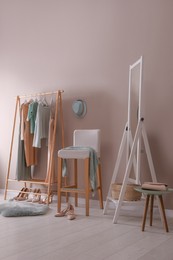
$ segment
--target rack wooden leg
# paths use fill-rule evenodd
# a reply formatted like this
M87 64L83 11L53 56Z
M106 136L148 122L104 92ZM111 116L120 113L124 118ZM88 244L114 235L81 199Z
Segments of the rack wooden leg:
M62 178L62 158L58 157L58 181L57 194L58 198L57 211L60 212L61 210L61 194Z
M145 227L145 225L147 213L149 203L150 195L147 195L146 201L145 204L144 214L143 219L142 227L142 231L144 231Z
M7 196L8 185L8 181L9 179L11 166L12 154L14 139L15 130L16 122L17 115L17 111L20 106L20 100L19 96L17 96L16 101L15 111L14 118L12 133L11 141L10 150L9 160L8 165L8 169L6 179L5 187L4 200L6 200Z
M162 214L164 222L164 227L165 225L166 232L169 232L167 221L165 212L163 200L162 195L157 196L159 197L160 204L161 206Z

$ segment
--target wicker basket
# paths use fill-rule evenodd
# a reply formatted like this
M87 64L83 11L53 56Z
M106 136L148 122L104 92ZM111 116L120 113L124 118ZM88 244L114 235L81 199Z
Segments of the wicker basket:
M141 193L133 189L140 186L136 184L127 184L125 193L124 197L124 201L136 201L141 199ZM111 188L112 198L116 200L120 197L119 196L121 190L122 184L118 183L113 183Z

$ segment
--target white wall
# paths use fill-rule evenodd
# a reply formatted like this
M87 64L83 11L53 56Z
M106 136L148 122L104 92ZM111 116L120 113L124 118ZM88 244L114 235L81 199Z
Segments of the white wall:
M173 59L173 54L172 50L173 40L172 26L173 22L173 2L169 0L133 0L129 1L121 0L0 0L0 86L1 90L0 101L1 138L0 153L0 187L4 189L5 177L7 168L15 102L16 95L64 89L64 109L66 145L72 144L72 133L75 128L100 128L102 132L102 166L104 199L107 193L127 116L128 74L129 65L133 63L142 55L144 59L143 90L143 113L148 134L156 170L159 181L165 181L173 186L172 133L173 126L172 119L172 111L173 75L172 71ZM87 102L88 112L84 119L76 119L71 110L71 102L77 98L82 98ZM167 208L173 208L173 203L168 195L166 203ZM147 179L148 173L143 171L143 179ZM145 154L141 155L145 162ZM12 171L16 171L14 166Z

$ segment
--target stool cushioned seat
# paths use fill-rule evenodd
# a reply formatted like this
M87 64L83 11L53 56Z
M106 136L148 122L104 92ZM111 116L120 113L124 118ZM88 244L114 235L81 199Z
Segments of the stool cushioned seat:
M64 149L62 149L58 151L58 157L65 159L76 159L76 158L80 159L84 159L89 157L89 150L76 150L70 149L72 150L68 149L70 150Z

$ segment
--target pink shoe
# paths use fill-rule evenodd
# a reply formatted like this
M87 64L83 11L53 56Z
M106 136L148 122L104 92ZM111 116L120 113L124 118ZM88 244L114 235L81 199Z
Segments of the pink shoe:
M68 211L66 215L67 215L67 219L70 220L72 220L76 218L76 216L74 212L74 208L71 204L70 207L70 209Z
M68 214L66 213L70 210L70 206L72 205L68 204L67 203L67 207L61 211L55 214L55 217L62 217L66 215Z

